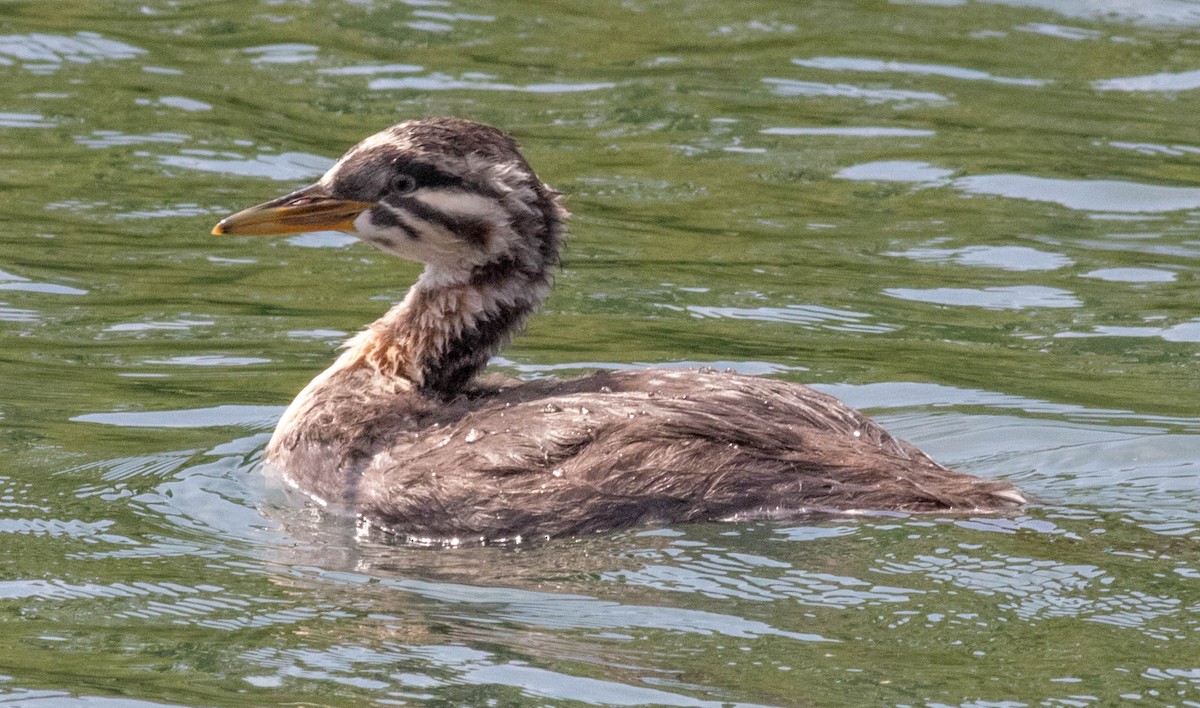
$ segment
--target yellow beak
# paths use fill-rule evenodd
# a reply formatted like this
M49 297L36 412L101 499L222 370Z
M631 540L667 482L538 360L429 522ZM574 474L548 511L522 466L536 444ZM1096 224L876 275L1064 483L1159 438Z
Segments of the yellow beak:
M341 199L326 195L319 187L313 185L283 197L245 209L221 220L211 231L216 235L273 235L327 230L354 231L354 220L362 213L376 203Z

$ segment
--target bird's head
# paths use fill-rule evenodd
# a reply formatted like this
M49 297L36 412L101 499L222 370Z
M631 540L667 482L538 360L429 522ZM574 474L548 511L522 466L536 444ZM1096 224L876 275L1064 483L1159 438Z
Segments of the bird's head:
M456 118L430 118L404 122L364 139L348 151L314 185L228 216L214 227L213 234L252 235L334 230L347 232L385 252L421 263L445 278L468 273L484 265L504 260L529 271L556 265L566 211L560 204L558 195L538 178L511 137L493 127Z

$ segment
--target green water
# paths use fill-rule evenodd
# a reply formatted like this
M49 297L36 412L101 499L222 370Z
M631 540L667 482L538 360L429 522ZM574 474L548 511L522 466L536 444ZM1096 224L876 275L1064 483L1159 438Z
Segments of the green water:
M1 3L0 19L0 699L19 705L187 704L689 705L1183 705L1200 703L1200 133L1200 5L1176 0L1084 0L488 3L477 0ZM815 384L862 408L948 465L1013 481L1038 502L1017 517L964 519L878 516L793 523L645 529L534 546L436 551L376 544L263 484L256 471L261 450L284 404L332 358L335 345L401 296L418 271L336 234L236 239L208 235L219 216L306 183L355 140L405 117L449 113L497 124L517 135L544 179L569 195L573 232L554 296L496 367L521 376L567 375L597 366L706 364Z

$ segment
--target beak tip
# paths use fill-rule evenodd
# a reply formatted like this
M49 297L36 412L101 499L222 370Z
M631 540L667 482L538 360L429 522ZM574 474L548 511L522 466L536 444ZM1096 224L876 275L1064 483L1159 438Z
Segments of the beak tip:
M224 221L221 221L212 228L211 233L213 235L225 235L227 232Z

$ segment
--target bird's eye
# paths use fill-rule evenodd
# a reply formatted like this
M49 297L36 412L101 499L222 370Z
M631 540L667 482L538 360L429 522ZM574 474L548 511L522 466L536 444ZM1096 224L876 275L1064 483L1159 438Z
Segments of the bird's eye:
M418 186L417 181L413 176L402 172L394 177L392 183L392 189L395 193L402 194L410 193L416 190Z

